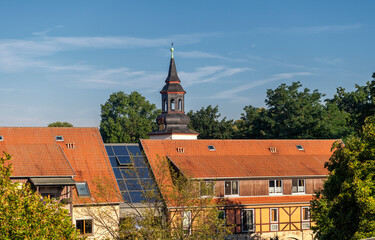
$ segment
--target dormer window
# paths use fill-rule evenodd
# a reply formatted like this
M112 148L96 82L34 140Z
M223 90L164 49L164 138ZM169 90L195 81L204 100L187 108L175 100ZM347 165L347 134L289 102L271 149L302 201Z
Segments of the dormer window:
M89 189L87 183L85 182L77 182L76 185L77 192L80 198L81 197L89 197L90 195Z
M213 145L209 145L207 146L209 151L216 151L215 147Z
M4 139L2 135L0 135L0 141L4 141Z
M296 145L297 149L297 150L302 151L304 151L304 149L302 145Z
M269 151L272 153L277 153L277 151L276 147L271 146L270 148L269 146Z
M64 141L64 140L63 136L59 135L57 135L56 137L55 135L55 140L58 141Z

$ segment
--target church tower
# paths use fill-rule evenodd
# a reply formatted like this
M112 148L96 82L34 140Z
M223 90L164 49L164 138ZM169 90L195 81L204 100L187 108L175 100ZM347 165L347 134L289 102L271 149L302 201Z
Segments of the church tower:
M182 86L181 87L181 82L177 74L175 63L173 56L173 46L171 49L171 57L168 75L165 81L165 84L163 88L160 92L161 93L162 107L162 113L157 118L157 122L159 126L159 129L148 134L151 139L197 139L199 133L189 129L188 126L190 119L185 113L184 102L184 97L186 93Z

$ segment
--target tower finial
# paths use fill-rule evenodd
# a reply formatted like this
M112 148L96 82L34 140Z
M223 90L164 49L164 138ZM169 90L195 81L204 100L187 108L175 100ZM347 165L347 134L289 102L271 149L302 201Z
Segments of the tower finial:
M173 58L173 54L174 50L173 46L173 42L172 41L170 50L171 52L171 58Z

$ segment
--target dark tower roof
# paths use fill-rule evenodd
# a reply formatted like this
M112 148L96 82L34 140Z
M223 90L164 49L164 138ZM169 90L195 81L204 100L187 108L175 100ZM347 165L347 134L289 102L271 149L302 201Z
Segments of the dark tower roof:
M188 128L188 124L190 123L190 119L188 115L185 114L184 107L184 96L186 92L180 84L180 80L177 73L175 62L173 56L173 48L171 48L172 54L167 78L166 78L164 87L160 92L162 96L162 114L157 117L156 121L159 125L159 129L148 134L149 136L156 135L170 135L175 134L194 135L198 135L198 133Z
M165 81L166 83L165 85L161 91L161 93L172 92L181 92L186 93L182 86L181 87L180 82L181 82L178 76L175 64L174 58L172 57L170 61L170 63L168 75Z

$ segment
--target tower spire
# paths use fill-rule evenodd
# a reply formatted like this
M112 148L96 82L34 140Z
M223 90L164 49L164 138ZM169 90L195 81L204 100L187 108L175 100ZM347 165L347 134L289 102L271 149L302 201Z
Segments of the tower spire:
M184 96L186 93L182 86L181 87L181 82L177 74L175 63L173 56L174 48L173 49L173 42L171 45L171 56L169 69L167 79L166 77L164 88L160 91L162 99L162 113L158 116L156 120L159 126L159 129L148 134L150 138L175 139L197 139L198 133L188 128L190 120L189 116L185 114L184 103Z

